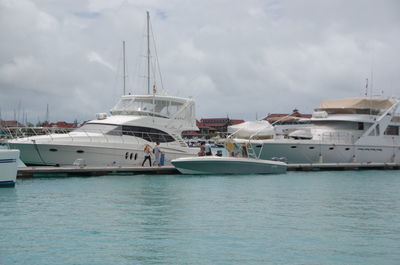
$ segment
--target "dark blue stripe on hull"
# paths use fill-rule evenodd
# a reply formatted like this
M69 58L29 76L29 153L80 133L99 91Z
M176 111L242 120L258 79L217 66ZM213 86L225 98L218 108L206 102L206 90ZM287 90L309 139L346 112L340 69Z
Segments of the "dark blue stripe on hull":
M13 187L15 187L15 182L13 181L1 181L0 184L0 188Z
M16 159L0 159L0 163L12 163L16 162Z

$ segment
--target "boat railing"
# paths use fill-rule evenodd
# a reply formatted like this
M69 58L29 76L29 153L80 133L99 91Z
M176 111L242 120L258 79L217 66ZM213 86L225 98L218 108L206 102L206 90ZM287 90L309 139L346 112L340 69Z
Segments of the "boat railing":
M187 145L179 135L175 134L168 135L163 133L147 132L128 130L105 131L100 129L84 129L80 128L77 132L72 129L61 128L29 127L20 127L18 128L2 128L3 133L7 139L29 138L38 136L47 137L49 141L53 141L56 139L58 134L67 136L69 137L62 140L65 141L69 138L69 141L74 142L87 141L91 142L98 141L96 142L119 143L125 144L129 143L144 144L140 139L150 142L156 142L158 141L166 145L176 145L177 144L183 147L187 147Z
M57 134L64 134L72 130L70 129L61 128L33 127L1 127L0 130L4 136L5 138L9 139L22 138L36 136L45 135L50 133Z

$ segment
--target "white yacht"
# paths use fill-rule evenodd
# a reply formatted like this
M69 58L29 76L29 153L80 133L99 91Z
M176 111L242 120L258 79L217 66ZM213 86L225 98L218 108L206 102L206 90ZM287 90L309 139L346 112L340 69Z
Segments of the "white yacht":
M123 95L120 100L112 110L110 117L105 113L96 114L96 119L88 122L81 127L71 132L62 134L51 133L47 135L19 138L9 141L10 147L19 149L21 153L21 160L28 165L97 165L101 166L112 165L141 165L144 157L144 149L147 144L153 147L156 142L160 142L160 148L165 156L164 162L168 163L175 158L195 155L197 150L188 147L181 137L183 131L196 131L195 104L192 99L161 95L157 94L156 86L153 84L152 95L150 85L151 81L150 42L149 11L147 13L147 95ZM125 59L124 62L124 79L125 77ZM125 46L123 42L123 50L125 55ZM125 94L125 78L124 80L124 94Z
M197 157L188 157L175 159L170 162L183 174L259 174L279 174L286 173L287 167L286 163L279 161L262 160L246 157L199 156Z
M247 145L250 150L255 153L258 158L266 160L280 158L285 158L288 163L346 163L357 162L361 163L376 162L400 162L400 138L399 134L400 116L395 114L399 104L399 100L392 98L370 97L335 99L323 101L313 114L310 120L313 126L295 129L284 137L275 137L271 139L258 139L253 134L251 141L247 139L233 139L237 143Z
M0 187L13 187L15 186L17 171L17 162L19 155L19 150L0 149Z
M160 149L165 155L166 162L179 157L192 156L199 150L190 148L181 138L181 132L187 130L198 130L195 124L195 102L191 99L158 95L124 95L111 111L110 117L105 113L97 114L97 119L88 122L81 127L71 132L63 134L52 134L14 139L8 142L9 147L21 150L21 160L28 165L71 165L76 164L83 165L141 165L144 157L144 147L148 143L152 148L156 141L160 142Z

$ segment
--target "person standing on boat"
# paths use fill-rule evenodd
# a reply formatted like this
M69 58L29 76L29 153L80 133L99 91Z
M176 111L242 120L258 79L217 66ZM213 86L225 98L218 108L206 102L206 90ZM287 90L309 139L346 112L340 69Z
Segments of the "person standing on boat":
M154 145L153 152L155 157L154 166L161 166L160 161L161 154L160 147L159 148L160 143L161 142L157 141L155 147Z
M198 152L198 156L205 156L205 142L201 142L200 148L200 152Z
M212 156L211 145L209 140L205 146L205 155L208 156Z
M143 167L145 163L148 159L149 160L149 164L150 168L152 164L151 161L151 148L147 143L144 149L144 159L142 163L142 165Z

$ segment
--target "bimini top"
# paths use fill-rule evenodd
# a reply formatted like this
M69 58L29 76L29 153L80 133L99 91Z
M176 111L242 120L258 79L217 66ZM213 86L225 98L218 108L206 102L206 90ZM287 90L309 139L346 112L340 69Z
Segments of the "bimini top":
M319 111L325 111L331 114L338 113L369 114L377 114L384 110L389 108L397 102L393 99L376 97L367 98L369 97L361 97L359 98L354 98L332 99L323 101L320 105L316 110Z
M264 120L259 120L261 121L250 121L242 123L236 125L228 126L228 133L229 133L231 137L235 138L250 139L250 138L257 139L267 139L272 138L275 134L274 128L269 122Z

